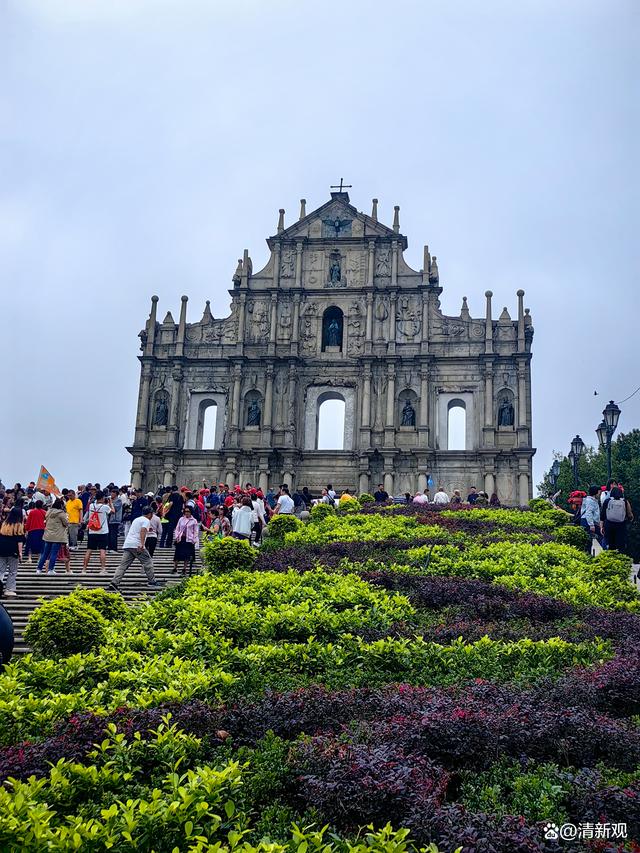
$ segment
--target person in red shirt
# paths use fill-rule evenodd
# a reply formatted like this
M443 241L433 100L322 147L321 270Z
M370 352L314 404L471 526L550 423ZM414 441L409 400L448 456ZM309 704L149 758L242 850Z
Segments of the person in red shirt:
M25 554L29 563L32 563L31 555L34 554L39 558L42 551L43 533L44 535L46 514L42 500L37 500L33 509L28 511L25 526L26 537Z

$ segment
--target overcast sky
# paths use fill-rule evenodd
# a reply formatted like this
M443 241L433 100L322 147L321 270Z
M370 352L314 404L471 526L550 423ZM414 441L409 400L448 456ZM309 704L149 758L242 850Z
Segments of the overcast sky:
M286 207L288 224L297 217L301 196L310 210L328 200L329 186L345 176L354 205L368 213L373 196L380 198L380 219L391 225L394 204L400 205L401 229L410 239L406 259L419 270L425 241L438 257L445 313L457 314L465 294L473 317L483 315L485 289L492 288L497 314L505 304L516 317L516 289L523 287L534 321L533 399L536 483L558 449L566 452L576 431L590 444L607 399L621 400L639 385L637 332L640 314L638 271L638 72L640 5L636 0L421 0L414 2L206 0L0 0L0 233L1 329L5 352L0 474L5 484L32 479L44 463L62 486L89 480L128 482L139 374L137 335L148 316L151 294L158 293L160 320L169 308L177 319L181 293L189 296L189 320L197 320L209 298L216 316L227 316L231 276L245 246L258 270L268 258L264 238L275 232L278 208ZM621 431L640 426L640 393L622 407Z

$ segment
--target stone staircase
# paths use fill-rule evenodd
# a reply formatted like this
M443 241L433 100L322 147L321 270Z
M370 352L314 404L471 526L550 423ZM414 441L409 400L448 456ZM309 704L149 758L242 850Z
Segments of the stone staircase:
M1 602L11 617L14 625L15 637L14 655L28 651L23 639L24 630L29 616L41 603L40 598L49 599L72 592L78 586L91 589L97 587L107 588L121 557L121 552L107 555L107 574L101 576L98 555L94 552L86 574L81 574L85 549L84 545L80 545L78 550L71 553L71 568L74 574L66 574L62 563L58 562L56 566L57 575L36 574L37 560L32 564L23 561L18 570L16 597L2 597ZM136 561L129 568L120 586L120 590L126 600L131 601L138 596L154 596L157 591L147 586L147 580L140 564ZM174 548L157 548L154 557L155 578L169 585L179 583L181 574L172 574ZM193 571L199 571L200 561L197 555Z

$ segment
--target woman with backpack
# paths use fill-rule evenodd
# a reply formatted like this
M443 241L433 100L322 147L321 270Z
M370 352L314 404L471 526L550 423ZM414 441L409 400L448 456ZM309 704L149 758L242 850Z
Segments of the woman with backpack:
M56 574L55 567L57 558L61 545L66 545L68 541L68 517L61 498L57 498L50 509L46 512L45 529L43 538L44 546L36 571L40 575L45 564L49 559L48 574Z
M604 524L605 537L608 548L624 553L626 545L626 538L627 522L633 521L633 514L629 502L625 499L624 494L619 487L615 486L611 489L610 495L603 501L601 512L601 519Z

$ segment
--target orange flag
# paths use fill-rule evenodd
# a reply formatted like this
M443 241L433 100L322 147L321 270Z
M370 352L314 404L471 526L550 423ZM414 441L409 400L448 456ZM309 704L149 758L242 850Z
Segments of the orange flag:
M48 470L43 466L41 466L39 475L36 484L36 488L41 491L46 490L55 495L60 497L61 493L55 482L54 478Z

